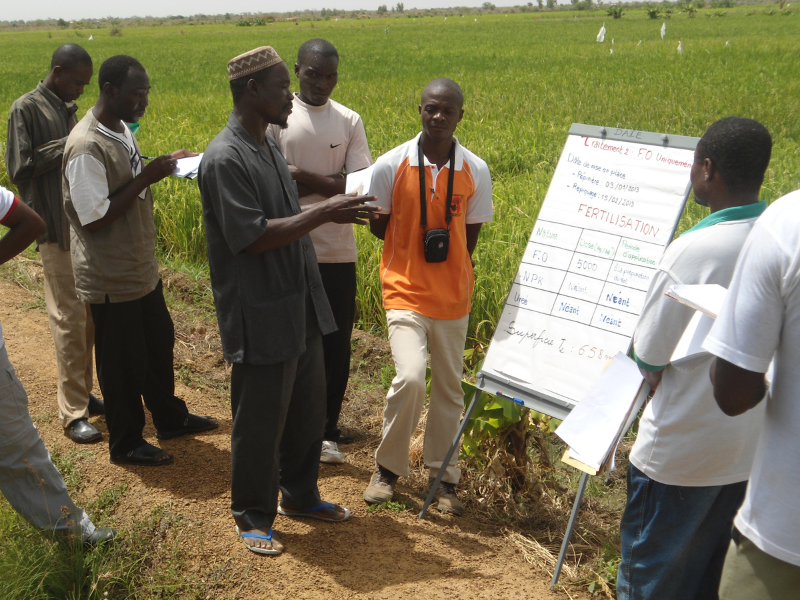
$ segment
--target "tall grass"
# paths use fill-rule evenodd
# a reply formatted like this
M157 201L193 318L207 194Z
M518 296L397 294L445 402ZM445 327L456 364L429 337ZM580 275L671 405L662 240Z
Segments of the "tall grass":
M321 36L336 44L341 56L339 85L333 97L362 114L374 158L419 132L418 99L423 86L433 77L448 76L460 82L466 95L465 117L457 133L463 144L488 161L494 180L495 221L484 227L476 254L476 284L469 336L482 343L489 340L571 123L576 122L697 136L719 117L737 114L761 120L775 136L773 157L762 195L770 201L800 186L800 71L796 16L780 17L732 10L726 18L687 18L679 14L669 21L667 40L659 39L660 24L647 19L643 9L631 9L622 20L607 22L606 44L596 44L595 36L606 16L601 13L564 13L481 16L477 23L471 18L387 18L317 23L315 28L278 24L259 29L217 25L186 28L126 29L124 38L101 36L85 44L98 64L116 52L134 55L148 68L152 81L151 103L138 136L145 154L154 155L181 147L202 150L225 125L231 106L225 68L228 58L253 47L270 43L291 66L302 41ZM197 184L169 178L155 188L160 249L173 260L205 265L205 244ZM4 63L0 104L7 106L45 75L52 49L75 36L58 30L49 40L44 32L0 34ZM359 264L358 321L366 329L383 329L378 270L381 243L358 228ZM705 209L690 205L680 223L681 232L703 217ZM82 112L93 104L97 94L94 84L80 103ZM682 56L675 51L680 37L686 50ZM615 39L613 56L609 53L611 37Z

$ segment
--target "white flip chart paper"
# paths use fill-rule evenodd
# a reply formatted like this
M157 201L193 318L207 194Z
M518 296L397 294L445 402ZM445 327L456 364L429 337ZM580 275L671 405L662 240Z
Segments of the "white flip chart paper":
M533 393L539 392L575 405L601 373L607 359L628 350L655 268L671 238L689 190L693 150L657 146L634 141L644 132L629 132L633 141L607 140L573 134L569 135L500 317L482 370L504 378Z

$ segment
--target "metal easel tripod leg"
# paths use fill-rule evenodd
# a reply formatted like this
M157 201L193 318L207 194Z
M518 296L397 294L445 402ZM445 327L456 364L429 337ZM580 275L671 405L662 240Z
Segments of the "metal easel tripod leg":
M435 492L439 485L445 472L446 468L449 464L453 454L460 445L462 436L470 419L482 390L476 388L471 402L467 410L453 442L445 457L441 467L432 485L418 518L423 519L434 497Z
M570 518L567 527L556 565L550 589L554 589L558 581L572 534L574 529L576 518L581 502L582 498L588 479L588 474L582 473Z

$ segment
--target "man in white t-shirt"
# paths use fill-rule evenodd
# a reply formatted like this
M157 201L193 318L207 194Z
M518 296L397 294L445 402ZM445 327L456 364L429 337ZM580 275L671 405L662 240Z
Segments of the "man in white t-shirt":
M117 533L110 529L97 529L83 510L75 505L69 495L62 476L52 462L48 451L31 419L28 406L28 397L9 359L0 325L0 370L4 374L0 382L0 489L12 507L37 528L73 533L86 544L93 544L110 541ZM0 265L13 258L47 230L45 222L30 208L7 189L0 187L0 223L10 229L0 240Z
M345 191L345 174L368 168L372 161L362 120L357 113L329 98L337 84L339 57L336 48L324 39L313 39L304 43L299 50L295 71L301 90L296 94L286 128L271 124L266 132L274 138L288 163L291 174L297 185L302 209ZM321 456L322 463L344 463L344 457L337 444L351 442L353 436L343 436L337 425L349 376L352 329L355 313L357 251L352 224L339 224L330 222L319 227L310 233L318 260L320 273L338 330L323 337L327 395L327 417Z
M734 515L744 497L762 417L762 410L731 420L716 405L707 371L713 357L706 352L671 363L671 356L695 311L664 295L674 284L717 284L728 287L738 254L757 218L767 206L757 198L771 155L771 134L758 121L730 116L711 125L697 145L691 175L696 203L710 207L711 214L673 242L666 250L650 288L634 338L635 358L656 393L643 412L628 471L628 500L620 526L622 559L618 573L617 587L618 599L683 600L715 598Z
M746 496L734 522L735 528L726 558L719 593L723 600L792 600L800 596L800 501L797 496L800 489L800 389L798 382L800 352L800 191L795 191L774 202L757 222L742 249L724 305L703 347L718 357L712 368L715 397L721 410L737 419L758 410L764 411L764 417ZM772 363L772 381L765 401L765 374Z

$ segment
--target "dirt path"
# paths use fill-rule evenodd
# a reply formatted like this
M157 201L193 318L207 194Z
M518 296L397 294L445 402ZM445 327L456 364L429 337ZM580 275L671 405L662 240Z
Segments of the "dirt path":
M547 575L528 566L498 528L470 517L457 518L433 513L424 521L417 520L415 511L367 513L361 496L369 478L376 439L374 434L360 435L356 443L342 447L349 459L346 465L321 467L320 486L323 498L349 507L354 515L348 523L337 525L278 517L275 527L287 549L281 557L261 557L246 551L236 535L229 508L231 418L228 402L216 392L203 391L178 384L177 391L193 412L218 417L222 426L212 434L159 442L176 456L174 464L158 468L124 467L109 464L106 441L85 448L93 453L80 464L84 488L78 498L85 503L112 486L127 482L127 490L115 512L122 522L134 521L158 506L185 516L185 543L191 545L186 570L199 578L215 582L210 598L530 598L534 599L567 598L566 592L549 593ZM0 317L10 358L28 392L31 412L47 445L65 452L76 447L63 436L56 415L56 378L53 348L46 315L40 310L30 309L30 293L0 278ZM421 504L414 489L400 486L400 490L411 501ZM149 419L144 436L152 443L158 443ZM91 422L102 431L107 432L103 417L92 417ZM582 598L580 593L570 592L569 597Z

